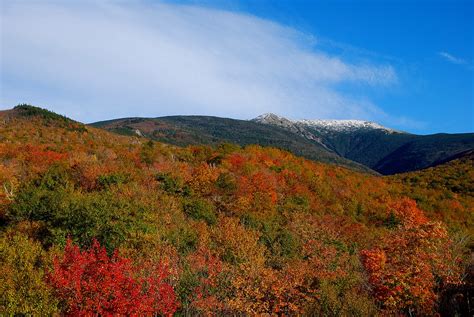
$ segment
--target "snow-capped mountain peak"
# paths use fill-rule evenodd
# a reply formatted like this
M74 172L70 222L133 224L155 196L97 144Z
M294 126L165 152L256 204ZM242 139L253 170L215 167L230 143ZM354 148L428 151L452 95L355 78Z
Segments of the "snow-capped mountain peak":
M307 119L297 120L293 120L271 113L265 113L251 120L253 121L265 124L277 125L286 128L303 127L321 130L327 132L331 131L338 132L361 130L382 130L388 133L398 132L397 131L383 126L374 122L361 120L325 120L319 119L311 120Z
M252 121L260 123L269 125L278 126L286 129L296 133L300 130L298 126L295 121L286 118L272 113L265 113L251 120Z
M251 120L253 121L266 124L279 124L277 125L284 124L289 124L293 123L293 121L284 117L271 113L265 113Z
M367 129L384 130L388 132L394 132L394 130L385 127L374 122L361 120L299 120L298 122L307 126L315 128L319 128L327 130L340 131L347 131L352 130Z

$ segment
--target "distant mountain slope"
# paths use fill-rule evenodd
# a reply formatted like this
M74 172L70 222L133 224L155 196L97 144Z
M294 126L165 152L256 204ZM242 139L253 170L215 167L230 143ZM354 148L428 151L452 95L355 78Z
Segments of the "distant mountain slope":
M469 150L465 151L464 151L444 159L437 161L430 166L430 167L434 167L456 160L460 159L461 160L469 159L471 160L473 165L472 165L474 168L474 149Z
M253 144L276 147L293 152L293 153L313 160L340 165L356 170L374 173L372 170L363 165L344 158L324 146L306 138L280 127L270 125L266 125L251 121L231 119L207 116L171 116L156 118L127 118L93 123L92 126L99 127L114 132L126 135L137 135L147 137L157 141L168 143L181 146L206 144L213 145L225 142L234 143L243 146Z
M130 118L99 122L92 125L127 135L140 135L159 141L182 146L193 144L214 144L229 142L245 146L251 144L278 147L317 161L337 164L359 170L374 170L382 174L387 175L417 170L426 168L464 151L474 149L474 133L452 134L417 135L391 129L372 122L356 120L292 120L272 114L266 114L249 121L205 116L175 116L155 118Z
M474 133L458 134L438 134L422 136L403 132L387 128L372 122L355 120L291 120L272 114L265 114L252 120L267 125L278 126L284 128L323 146L343 157L358 162L386 175L410 171L426 168L437 162L467 150L474 149Z
M465 196L469 196L474 198L474 150L470 150L462 153L451 158L449 161L438 164L435 166L423 170L391 176L391 178L401 180L405 185L409 185L414 188L421 188L441 190L448 190L453 193Z
M396 150L379 161L375 166L371 166L376 170L380 171L384 174L391 174L422 169L429 167L439 162L447 159L458 154L474 148L474 134L438 134L422 136L418 136L400 147Z
M452 157L448 161L426 169L384 177L385 181L400 185L393 188L400 189L399 194L414 199L421 208L426 211L435 219L441 220L448 224L453 232L467 228L470 235L474 234L474 215L473 211L474 193L474 151L470 150ZM463 219L460 221L455 219Z

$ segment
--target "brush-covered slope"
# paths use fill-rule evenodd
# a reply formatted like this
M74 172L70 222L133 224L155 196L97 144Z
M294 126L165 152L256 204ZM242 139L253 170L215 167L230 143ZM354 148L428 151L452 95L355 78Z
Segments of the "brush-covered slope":
M474 151L467 151L457 155L447 162L423 170L390 176L388 179L403 184L401 194L416 200L420 207L429 212L436 218L443 218L445 222L452 224L454 227L459 226L467 228L471 228L471 234L474 227L474 192ZM462 224L457 216L458 210L471 210L470 215L464 219Z
M266 114L252 120L263 124L281 127L321 145L343 157L365 165L385 175L417 170L426 168L437 162L467 150L474 149L474 133L453 134L415 135L387 128L372 122L356 120L291 120L272 114Z
M464 226L472 215L472 200L466 195L434 195L425 201L426 213L403 193L411 191L403 182L307 160L282 150L257 146L241 148L229 145L176 147L141 138L122 136L60 118L52 118L40 109L32 108L38 114L26 116L18 109L0 113L0 311L10 314L54 315L61 314L214 315L314 315L363 316L408 314L433 315L444 309L441 303L445 302L459 314L465 313L465 301L456 293L463 285L464 251L462 241L448 231L464 232L472 228ZM433 211L435 206L446 206L446 210Z
M158 141L181 146L206 144L215 145L227 142L243 146L255 144L256 145L277 147L316 161L341 165L356 170L374 173L370 168L342 157L321 145L279 127L268 125L264 125L250 121L204 116L171 116L156 118L127 118L94 123L92 126L99 127L114 132L126 135L134 135L143 136Z

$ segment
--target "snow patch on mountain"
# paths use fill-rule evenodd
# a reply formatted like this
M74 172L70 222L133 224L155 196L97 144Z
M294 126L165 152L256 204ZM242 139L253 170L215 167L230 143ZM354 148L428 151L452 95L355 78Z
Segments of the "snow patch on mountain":
M376 123L370 121L356 120L300 120L299 123L315 128L319 128L328 130L341 131L346 131L364 129L369 129L384 130L388 132L395 132L394 130L387 128Z
M282 117L272 113L265 113L251 120L253 121L266 124L270 124L287 127L294 126L295 122L291 120L284 117Z
M291 130L295 132L300 131L301 133L301 128L311 128L328 132L332 131L337 132L347 132L365 129L382 130L388 133L394 133L399 131L388 128L374 122L361 120L310 120L306 119L300 120L293 120L271 113L266 113L251 120L256 122L280 126Z

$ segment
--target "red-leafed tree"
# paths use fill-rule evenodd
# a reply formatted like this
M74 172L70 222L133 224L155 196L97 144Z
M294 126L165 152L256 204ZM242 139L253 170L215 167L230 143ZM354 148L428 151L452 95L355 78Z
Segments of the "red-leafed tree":
M399 223L398 227L385 237L381 242L381 247L361 251L362 262L368 274L368 280L372 287L374 296L382 305L385 310L390 313L401 312L412 314L433 315L439 294L439 289L443 289L447 285L455 285L461 283L461 275L462 271L460 263L456 259L456 255L452 252L451 241L443 224L438 222L429 222L421 210L417 208L416 203L408 199L404 199L390 206Z
M120 257L116 251L110 258L106 252L105 248L101 247L98 242L94 241L92 247L88 250L82 251L68 240L63 257L54 258L53 271L48 274L47 279L50 285L56 290L56 294L63 304L67 315L98 315L107 316L120 314L129 315L155 314L172 315L176 310L178 306L173 288L166 281L168 274L166 268L162 266L157 267L152 274L146 277L139 277L137 268L132 266L130 260Z

